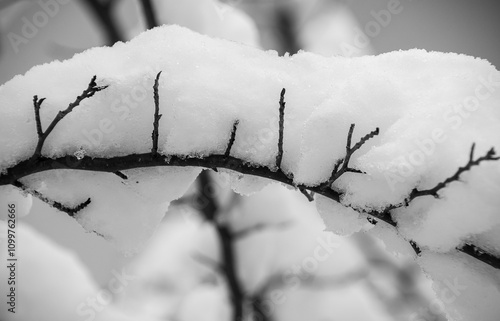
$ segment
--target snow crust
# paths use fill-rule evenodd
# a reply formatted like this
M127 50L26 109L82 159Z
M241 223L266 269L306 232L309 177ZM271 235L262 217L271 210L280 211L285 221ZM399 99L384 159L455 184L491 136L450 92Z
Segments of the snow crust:
M33 95L48 98L41 107L42 122L45 129L58 111L66 107L85 88L93 75L97 75L99 85L110 85L107 89L86 100L60 123L46 141L43 154L50 157L79 153L94 157L107 157L149 152L154 109L152 87L155 75L162 70L159 89L162 119L160 125L160 153L200 157L225 151L234 120L240 120L232 155L252 164L273 167L277 152L278 128L278 102L281 89L286 88L286 99L283 170L293 175L296 184L317 185L328 178L336 160L344 157L346 136L351 123L356 123L353 142L379 126L381 134L362 147L352 158L352 164L368 174L348 174L335 183L334 188L345 193L342 203L360 209L380 209L388 205L402 202L413 188L429 188L446 178L467 161L471 145L475 141L477 157L491 147L500 148L500 93L500 73L487 61L462 55L414 50L394 52L376 56L354 58L324 57L305 52L285 57L228 41L206 37L177 26L165 26L145 32L129 42L89 50L69 60L38 66L0 87L1 124L0 129L0 172L30 156L37 141L32 103ZM465 183L454 183L442 193L443 199L424 198L398 211L395 217L404 236L432 250L446 252L474 237L482 237L499 224L500 165L497 161L477 167L462 177ZM79 219L85 226L113 239L126 248L136 240L123 240L131 228L116 225L121 213L131 204L121 199L125 205L111 214L91 215L98 203L81 213ZM98 179L85 173L85 180L78 174L68 186L87 186L86 195L97 197L89 188L99 182L105 190L116 189L117 196L125 188L118 178ZM133 221L148 234L173 195L169 195L158 201ZM181 181L187 184L196 174L194 170L172 180L166 179L163 186L178 186ZM76 201L61 189L51 195L63 202ZM359 229L359 220L352 220L352 225L345 231ZM51 181L46 172L39 180L39 184ZM499 246L488 238L482 242L494 248Z

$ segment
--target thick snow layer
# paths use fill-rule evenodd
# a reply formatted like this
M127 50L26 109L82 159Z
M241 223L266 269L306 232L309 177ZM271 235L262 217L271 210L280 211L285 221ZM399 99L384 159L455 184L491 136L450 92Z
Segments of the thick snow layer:
M171 201L181 197L199 173L199 169L193 168L152 168L141 170L128 170L123 172L128 176L128 180L123 180L114 174L64 170L60 170L59 174L55 175L49 171L30 176L23 180L25 184L38 191L50 199L58 201L69 207L74 207L91 197L91 203L87 208L77 213L76 219L87 231L97 233L114 244L126 254L135 253L143 247L144 243L153 233L166 212Z
M20 218L29 214L31 209L33 200L31 195L27 194L12 186L0 186L0 208L4 209L8 209L9 205L15 204L15 217ZM9 214L7 210L3 210L5 211L0 212L0 220L7 220Z
M225 152L234 120L240 120L232 155L251 163L273 167L277 151L279 94L282 88L287 88L286 98L283 170L293 174L296 183L317 185L328 178L336 160L344 156L346 136L350 123L356 123L353 142L379 126L380 135L366 143L353 157L351 163L368 174L348 174L336 182L334 187L345 193L342 202L361 209L375 209L401 202L414 187L429 188L454 173L457 167L466 164L471 144L476 141L476 156L493 146L500 150L500 92L500 73L486 61L462 55L415 50L395 52L373 57L347 58L328 58L304 52L286 57L227 41L206 37L176 26L155 28L126 43L119 43L110 48L91 49L68 60L35 67L25 75L16 77L0 88L1 119L0 134L0 172L30 156L37 141L32 103L33 95L48 98L41 107L42 122L45 129L57 112L67 106L87 85L92 75L97 75L99 85L110 85L107 89L86 100L62 121L47 139L42 154L52 157L83 152L87 155L107 157L150 151L153 114L152 86L156 72L163 71L159 87L162 118L160 124L160 153L199 156ZM476 235L485 235L491 227L500 224L498 191L500 187L500 162L478 166L462 177L464 183L453 183L438 200L427 197L397 212L396 218L404 235L434 250L447 251ZM102 221L102 216L84 216L92 207L78 218L93 229L112 224L118 229L116 212L111 220ZM150 232L159 216L154 214L141 223ZM116 182L106 179L106 190L122 184L117 177ZM81 198L91 196L88 190ZM88 188L95 185L90 178Z
M437 311L446 311L450 320L470 320L497 321L500 314L500 307L498 303L500 300L500 272L477 261L465 255L451 255L432 253L424 253L418 260L420 265L433 281L433 288L440 302L435 301L430 304L428 308L427 315L431 315Z
M15 285L17 296L17 308L15 314L7 312L8 304L0 304L0 314L3 320L76 320L76 306L98 290L97 286L88 273L82 266L80 261L72 254L54 244L27 226L21 224L16 227L16 237L19 242L16 255L19 259L16 263L17 281ZM3 250L7 248L7 227L5 222L0 221L0 244ZM2 250L0 256L3 266L8 265L6 251ZM3 280L7 280L9 269L1 268L0 275ZM9 287L2 285L2 296L6 297ZM50 316L45 312L51 311Z
M154 320L141 316L124 315L112 302L110 288L100 289L86 268L75 254L48 239L27 225L18 222L15 230L18 243L16 250L16 283L11 285L15 288L16 298L16 313L11 313L6 310L11 307L5 303L0 305L0 319L7 321L78 321L85 320L106 321L149 320ZM0 245L2 249L7 249L7 227L4 221L0 221ZM126 285L128 275L117 271L115 283L112 285L115 289ZM7 261L7 251L1 250L0 259L3 268L13 261ZM10 269L2 268L0 272L0 276L6 284L9 277ZM2 284L1 293L4 298L9 294L10 286Z

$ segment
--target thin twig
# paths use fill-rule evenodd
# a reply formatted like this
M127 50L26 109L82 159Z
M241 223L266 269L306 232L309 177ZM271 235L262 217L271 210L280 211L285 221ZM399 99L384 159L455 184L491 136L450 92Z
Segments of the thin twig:
M36 94L33 99L33 101L35 116L36 128L38 137L39 137L43 136L43 132L41 123L40 112L41 105L45 99L45 98L38 100L38 96Z
M420 248L416 242L412 240L410 240L409 243L413 249L416 254L418 255L422 252Z
M280 94L279 109L279 127L278 148L278 153L276 157L276 167L280 170L281 166L283 155L283 146L284 124L284 118L285 104L284 97L286 92L285 88L283 88Z
M346 172L365 173L357 169L349 167L349 162L352 155L366 143L370 139L374 137L379 134L379 129L378 127L373 131L367 134L363 137L351 148L352 139L353 131L354 133L355 124L353 123L350 127L347 138L346 149L346 154L343 160L339 160L335 165L331 175L326 185L329 186L334 182L341 176Z
M229 157L233 145L235 141L237 128L239 124L239 120L235 120L233 124L233 125L230 137L226 150L224 154L227 157Z
M33 100L35 112L36 125L38 136L38 142L32 157L31 160L34 161L40 157L44 142L58 123L85 99L92 97L95 93L101 91L109 86L97 86L95 81L97 76L93 76L88 86L76 100L68 105L67 109L58 112L58 113L52 121L48 127L43 133L40 117L40 109L41 105L45 98L38 99L35 95Z
M297 188L299 189L299 191L306 197L309 202L313 202L314 200L314 192L308 192L306 188L301 186Z
M470 151L468 163L464 166L458 168L454 174L430 189L423 190L413 189L407 201L407 203L418 197L430 195L436 198L440 198L438 192L444 188L451 183L460 180L460 175L467 171L471 170L472 167L480 165L481 162L486 161L490 161L499 160L500 157L496 157L495 151L493 147L484 155L474 160L475 143L473 143Z
M74 215L85 208L91 203L91 199L89 198L75 207L68 207L59 202L51 200L43 195L43 194L35 190L29 188L19 181L17 179L12 185L26 192L39 199L45 203L59 210L68 214L69 216L74 217Z
M125 180L129 179L128 178L128 176L123 173L124 172L119 171L116 171L112 173Z
M162 116L159 112L159 95L158 91L159 83L159 79L162 72L160 71L157 75L153 86L154 96L155 111L153 124L152 141L152 147L151 152L153 156L157 156L158 152L158 148L159 128L159 122Z
M493 267L497 269L500 269L500 258L490 254L485 250L473 244L467 243L462 246L458 248L457 249L457 250L469 255Z

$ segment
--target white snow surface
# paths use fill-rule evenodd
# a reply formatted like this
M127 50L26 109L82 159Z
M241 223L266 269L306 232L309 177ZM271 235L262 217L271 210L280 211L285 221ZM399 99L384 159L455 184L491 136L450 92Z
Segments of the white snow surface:
M15 314L6 310L11 307L5 303L0 305L0 319L7 321L78 321L85 320L106 321L125 321L138 319L145 320L154 320L143 316L127 316L118 309L109 301L102 299L107 297L104 292L110 293L109 289L100 289L95 281L76 255L45 237L29 226L18 222L16 227L17 245L15 255L16 260L15 279L16 283L7 286L10 269L4 268L0 269L0 276L5 282L1 288L2 297L6 298L11 286L15 289L16 303ZM8 237L6 223L0 220L0 246L6 250ZM0 261L4 267L8 266L13 261L8 261L7 251L0 251Z
M336 182L334 188L345 193L342 202L360 209L380 209L390 204L401 203L413 188L429 188L454 173L457 168L466 163L472 143L476 142L476 158L492 146L500 150L500 92L500 73L487 61L463 55L412 50L358 58L324 57L304 52L285 57L229 41L210 38L177 26L165 26L145 32L129 42L88 50L68 60L35 67L24 75L15 77L0 88L0 172L32 155L37 140L32 102L34 95L47 98L41 109L43 128L85 88L93 75L97 75L97 83L110 87L84 101L57 126L45 143L43 154L50 157L59 157L77 152L94 157L110 157L150 151L154 108L152 90L154 78L159 71L163 72L160 81L160 153L200 157L225 151L234 120L240 120L232 155L252 164L273 167L277 151L278 129L278 102L281 89L286 88L286 97L283 170L293 175L296 184L317 185L328 178L336 160L344 157L347 132L351 123L356 124L352 143L379 126L381 134L366 143L352 158L351 165L365 171L366 175L348 174ZM475 236L484 237L492 227L500 224L498 193L500 189L500 162L488 162L462 176L463 183L454 183L441 193L442 199L423 198L398 211L395 217L405 238L413 239L432 250L446 252ZM133 240L122 240L131 231L128 227L121 232L116 220L123 207L111 214L85 216L97 209L98 202L79 214L79 221L107 237L112 232L105 226L115 229L117 243L129 250ZM137 214L140 218L134 218L139 234L148 234L168 202L182 193L181 188L174 195L166 196L150 206L165 206ZM105 190L116 189L117 196L122 191L120 179L98 179L94 175L74 180L76 185L88 186L78 202L100 192L89 190L97 181L106 182ZM181 181L187 186L197 173L190 171L173 180L165 179L162 186L178 186ZM70 186L61 185L60 192L54 192L60 202L75 202L74 197L63 193ZM363 220L352 220L353 226L341 227L346 231L360 229L355 225ZM38 184L50 180L46 171Z
M449 320L470 320L497 321L500 314L500 307L497 302L500 302L500 275L499 271L485 265L478 261L471 258L464 254L456 255L433 253L425 253L418 259L418 263L433 281L433 288L440 302L433 302L429 307L429 312L438 311L446 311Z

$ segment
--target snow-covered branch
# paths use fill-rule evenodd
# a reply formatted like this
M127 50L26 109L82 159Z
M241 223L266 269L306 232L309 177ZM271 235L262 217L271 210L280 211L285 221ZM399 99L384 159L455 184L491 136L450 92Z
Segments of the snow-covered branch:
M343 204L332 213L365 224L367 215L395 226L404 239L413 241L417 249L447 252L458 248L471 255L469 244L488 253L489 264L498 266L498 249L476 237L500 226L500 219L494 213L499 205L496 194L500 189L499 165L493 148L500 148L498 102L498 72L485 61L458 55L412 51L353 59L320 57L306 53L285 57L221 40L204 37L178 27L161 27L147 32L128 43L90 50L67 61L40 66L0 87L1 125L0 130L0 186L20 183L48 199L80 210L82 200L90 198L91 204L74 215L90 228L112 240L124 236L109 228L116 217L102 215L99 220L110 224L97 224L91 219L81 220L105 201L92 190L87 190L81 198L66 200L63 192L49 193L59 185L50 181L50 170L74 169L60 180L83 171L112 174L107 183L137 192L144 173L152 170L173 169L171 173L187 179L164 179L163 184L172 192L165 198L153 197L160 206L151 211L153 220L147 224L148 231L152 230L167 203L179 197L202 168L231 171L273 180L292 186L320 205L322 198ZM472 143L479 148L491 148L475 160L471 151L468 165L460 168L460 156L468 152ZM443 221L453 227L448 234L437 232ZM99 78L93 80L81 95L81 89L95 73ZM477 211L472 223L466 219L472 210ZM465 177L465 184L449 184ZM159 70L169 77L159 81ZM439 193L440 199L422 197ZM181 175L177 172L179 167L187 168ZM51 123L44 132L42 123ZM68 109L59 110L70 101Z

